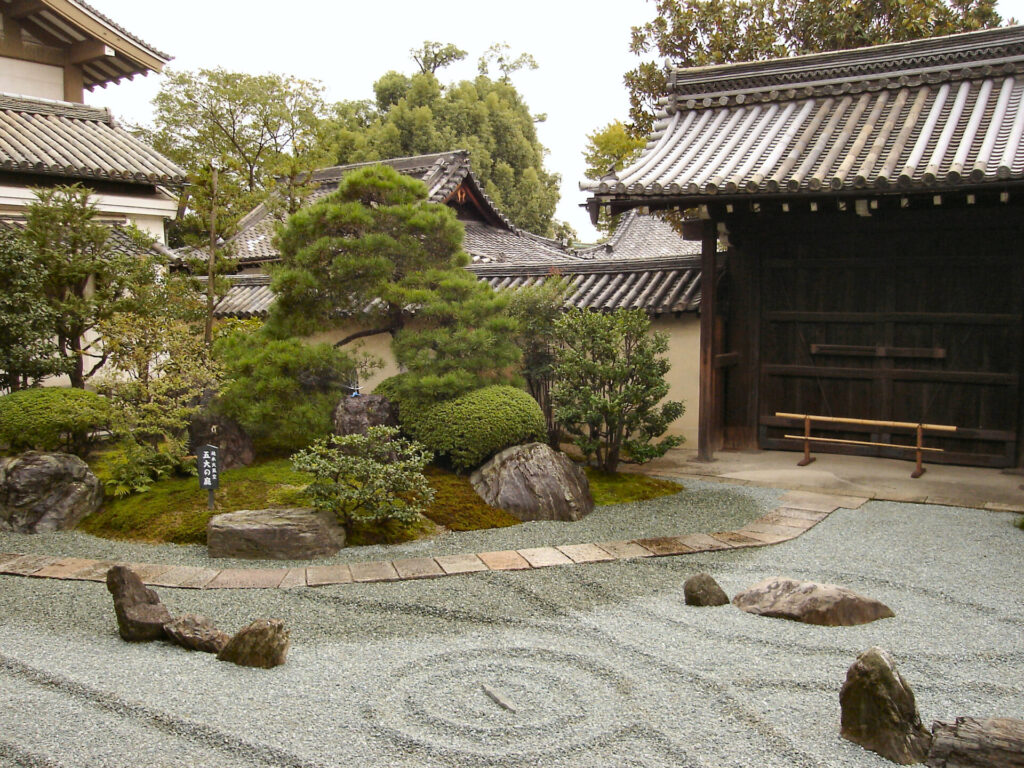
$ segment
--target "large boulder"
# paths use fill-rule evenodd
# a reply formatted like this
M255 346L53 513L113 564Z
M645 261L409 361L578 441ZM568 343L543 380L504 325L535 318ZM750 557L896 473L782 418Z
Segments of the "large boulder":
M103 499L102 485L83 460L73 455L62 453L29 452L12 458L0 458L0 530L35 533L73 528L80 520L98 509Z
M345 545L345 531L329 513L318 512L310 508L271 508L258 510L243 510L212 516L207 527L207 542L209 557L223 557L298 560L329 556L338 552Z
M523 521L546 520L576 521L593 511L594 504L584 470L564 454L555 451L547 445L536 442L506 448L470 475L470 482L479 495L489 504L509 512Z
M750 613L828 626L852 626L894 616L892 610L883 603L840 586L783 578L769 578L734 596L732 601L735 606Z
M888 652L878 647L873 647L860 654L848 670L840 695L842 736L894 762L906 765L924 762L931 744L931 735L922 725L911 688L897 670L894 660Z
M106 573L106 584L113 597L119 632L122 638L127 641L147 641L165 638L164 626L172 621L169 611L162 603L157 593L145 586L138 575L127 566L113 566Z
M338 435L357 434L366 434L370 426L398 426L396 409L389 399L381 395L361 395L353 397L346 397L341 400L335 410L333 415L334 433Z
M290 644L289 633L280 619L258 619L234 635L217 655L218 660L232 662L239 665L266 668L271 668L285 663L288 649Z
M213 445L219 448L220 471L238 467L251 465L255 459L255 452L252 440L239 423L227 417L216 415L206 408L194 415L189 425L189 440L193 451L203 445Z
M163 627L167 637L175 643L187 649L217 654L226 646L230 639L230 635L218 629L211 620L204 616L193 614L186 614L172 620Z
M712 576L702 572L688 578L684 584L684 597L686 605L702 607L727 605L729 601L728 596Z

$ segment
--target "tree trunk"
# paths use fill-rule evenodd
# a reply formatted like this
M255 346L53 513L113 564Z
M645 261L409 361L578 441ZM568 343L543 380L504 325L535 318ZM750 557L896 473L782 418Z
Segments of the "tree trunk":
M934 722L933 727L933 738L926 765L937 768L1024 768L1024 721L1009 719L990 719L982 720L966 717L958 717L954 723Z

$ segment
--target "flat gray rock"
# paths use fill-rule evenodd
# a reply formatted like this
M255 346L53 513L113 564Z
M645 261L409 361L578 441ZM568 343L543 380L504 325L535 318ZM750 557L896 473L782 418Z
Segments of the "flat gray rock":
M40 533L73 528L79 521L99 508L103 500L102 485L83 460L71 454L39 452L34 451L10 458L0 458L0 530L10 530L23 533Z
M207 529L207 544L210 557L254 558L259 559L311 559L335 554L345 545L345 531L330 514L307 508L272 508L259 510L242 510L215 516L209 521Z
M769 578L734 596L732 601L735 606L750 613L826 626L852 626L894 616L892 610L885 604L841 586L782 578Z

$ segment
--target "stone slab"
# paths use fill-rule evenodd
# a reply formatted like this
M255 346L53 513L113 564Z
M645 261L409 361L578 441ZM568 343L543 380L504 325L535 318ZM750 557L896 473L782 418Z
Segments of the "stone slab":
M728 549L732 549L733 545L726 543L707 534L700 533L698 534L690 534L678 537L681 542L692 549L694 552L709 551L715 551Z
M176 566L149 581L150 586L159 586L176 588L197 589L205 588L213 579L219 575L220 570L189 566Z
M532 568L539 568L570 564L573 563L572 559L554 547L543 547L539 548L531 548L516 550L529 564Z
M263 588L277 588L287 573L287 569L224 569L211 581L206 585L205 589L240 589Z
M669 556L692 553L694 550L682 541L680 537L657 537L653 538L640 539L635 542L649 550L656 556Z
M141 580L146 584L151 584L153 581L174 568L176 566L164 564L126 563L125 565L138 575Z
M781 534L748 529L743 527L736 532L742 535L757 540L760 544L767 545L776 544L791 540L796 537L791 533Z
M737 531L744 535L749 535L749 532L755 532L765 534L769 534L793 538L802 533L804 529L797 529L789 526L779 525L775 525L763 522L763 519L759 519L745 525Z
M113 561L90 561L89 564L68 573L64 578L71 580L81 580L88 581L105 582L107 572L112 567L121 563Z
M353 581L351 570L348 565L332 565L330 566L311 566L306 568L306 580L308 586L319 586L337 584L347 584Z
M856 497L817 493L806 491L789 491L780 498L780 503L784 506L820 512L831 512L838 508L857 509L869 500L865 497Z
M24 555L0 566L0 573L24 576L30 576L47 566L59 561L62 558L42 555Z
M286 573L278 588L283 589L288 589L306 586L306 568L301 567L297 568L289 568Z
M24 554L18 553L0 553L0 566L13 561L24 556Z
M799 533L807 530L816 525L816 521L804 518L792 517L774 512L764 516L757 521L769 525L793 528Z
M830 513L824 512L817 512L809 510L805 510L789 507L778 507L769 514L775 514L793 519L798 519L807 520L816 523L828 517Z
M467 573L484 571L489 570L487 566L476 554L462 554L460 555L448 555L435 557L435 560L447 575L453 575Z
M69 558L63 558L54 563L43 568L33 574L34 577L43 578L67 579L74 572L96 564L97 561L89 559L68 557Z
M599 542L597 546L606 551L617 559L628 559L640 557L649 557L654 556L652 552L641 545L633 541L612 541L608 542Z
M594 544L577 544L573 545L563 545L556 548L567 556L575 563L581 563L604 562L616 560L616 558L601 548Z
M477 556L491 571L506 570L519 570L528 569L532 566L519 554L512 550L479 553Z
M400 580L400 578L395 568L391 562L387 561L374 561L376 562L357 563L349 565L351 572L353 582L362 583L369 583Z
M1024 513L1024 505L1016 504L1009 504L993 502L986 502L983 509L994 511L1017 513Z
M392 564L402 580L411 579L434 578L444 576L445 572L442 568L432 557L415 558L394 560Z
M757 546L761 546L764 542L748 536L745 536L735 531L725 531L712 533L707 535L734 548L740 548Z

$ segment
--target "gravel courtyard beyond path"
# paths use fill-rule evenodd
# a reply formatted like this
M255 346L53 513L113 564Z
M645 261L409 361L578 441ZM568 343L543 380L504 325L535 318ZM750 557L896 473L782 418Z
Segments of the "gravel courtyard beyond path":
M890 649L916 693L925 724L959 715L1024 717L1024 606L1019 575L1024 564L1024 536L1004 513L871 501L855 512L841 509L800 538L774 547L519 572L486 573L436 580L285 590L160 590L172 613L204 612L230 632L258 617L282 617L293 632L288 664L270 671L242 668L163 643L127 644L118 639L109 596L103 584L0 577L0 766L460 766L743 766L887 766L892 764L839 738L838 691L850 662L871 644ZM888 603L897 617L858 627L825 628L754 616L734 609L685 607L681 583L699 569L712 573L730 595L770 574L840 583ZM772 494L736 489L744 514L762 515L774 500ZM490 543L479 533L458 550L472 551ZM494 532L504 546L513 529Z

